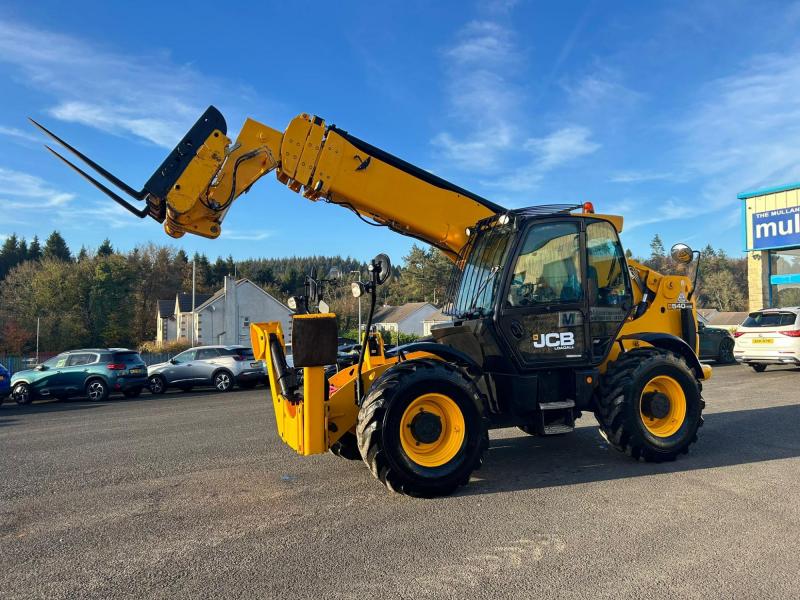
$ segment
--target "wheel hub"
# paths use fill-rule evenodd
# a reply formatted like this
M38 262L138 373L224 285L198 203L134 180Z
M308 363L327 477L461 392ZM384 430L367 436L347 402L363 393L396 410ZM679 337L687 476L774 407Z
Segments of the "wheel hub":
M670 400L666 395L660 392L648 392L642 398L642 413L647 416L654 419L663 419L670 413Z
M435 442L441 435L443 428L440 417L432 413L420 411L412 420L408 426L414 439L419 443L428 444Z

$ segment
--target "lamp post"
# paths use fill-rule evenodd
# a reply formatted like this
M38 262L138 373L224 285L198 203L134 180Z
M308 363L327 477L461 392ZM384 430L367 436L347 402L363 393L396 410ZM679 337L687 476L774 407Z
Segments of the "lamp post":
M361 295L358 298L358 321L359 343L360 343L361 332L362 324L362 308ZM351 270L349 274L357 274L359 282L361 278L361 270Z

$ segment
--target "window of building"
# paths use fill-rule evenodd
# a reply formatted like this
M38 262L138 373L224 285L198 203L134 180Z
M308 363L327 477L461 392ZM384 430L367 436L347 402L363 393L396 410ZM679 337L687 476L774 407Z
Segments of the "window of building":
M800 249L787 249L770 251L770 275L772 306L781 307L796 306L800 305Z

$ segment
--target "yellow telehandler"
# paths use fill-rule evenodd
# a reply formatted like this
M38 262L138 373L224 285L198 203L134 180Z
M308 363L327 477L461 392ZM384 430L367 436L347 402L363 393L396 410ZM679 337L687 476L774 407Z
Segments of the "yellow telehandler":
M226 122L218 110L210 106L141 189L133 189L38 123L34 124L143 206L137 207L48 146L50 151L133 214L162 222L167 233L176 239L187 232L216 239L232 202L264 175L274 170L279 181L306 198L344 206L366 222L382 225L441 249L454 263L444 310L453 321L433 328L431 338L386 351L379 335L371 333L377 288L390 276L389 258L382 254L370 263L368 280L353 284L353 295L369 297L370 308L358 362L328 378L324 368L337 360L337 320L320 301L317 284L310 280L305 295L290 300L296 311L292 323L293 367L288 366L280 323L252 323L251 338L255 355L266 362L277 428L282 440L302 456L326 452L365 462L377 479L396 492L425 497L447 495L464 484L482 463L490 428L516 426L532 436L570 433L582 411L593 411L608 444L636 459L667 462L688 451L702 423L701 381L710 378L711 369L697 360L697 319L692 298L695 284L686 276L665 276L626 258L617 234L622 231L623 217L595 213L592 204L538 206L509 210L385 152L312 115L300 114L281 132L248 118L234 143L227 136ZM673 248L674 259L688 265L696 253L680 243Z

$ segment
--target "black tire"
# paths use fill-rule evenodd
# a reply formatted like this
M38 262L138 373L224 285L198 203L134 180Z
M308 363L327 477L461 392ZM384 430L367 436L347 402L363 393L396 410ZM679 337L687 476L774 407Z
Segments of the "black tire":
M765 371L767 367L767 365L766 364L756 363L751 363L750 365L753 369L756 372L760 373Z
M233 376L229 371L221 370L213 375L213 387L219 392L226 393L232 391L234 384Z
M12 390L11 396L18 405L27 405L31 403L33 399L33 393L28 383L17 383Z
M237 384L240 388L245 389L251 389L255 388L258 382L256 381L246 381L244 382L240 382Z
M167 385L165 380L162 376L158 375L154 375L148 378L148 386L151 393L155 395L160 395L165 393L167 389Z
M138 388L133 388L126 390L123 391L123 395L128 398L136 398L140 396L142 391L142 387L136 387Z
M734 342L732 339L726 338L719 344L718 362L725 364L731 364L736 362L734 355Z
M413 496L432 497L452 494L458 487L468 483L471 473L480 467L489 440L481 396L471 380L459 370L451 365L434 359L420 359L401 362L387 370L371 387L359 412L356 433L360 454L375 477L393 491ZM442 394L456 405L464 419L464 440L454 456L442 465L430 467L417 464L404 451L401 440L401 422L406 408L421 396L433 393Z
M351 432L347 432L330 447L330 452L339 457L349 460L361 460L362 458L359 450L356 436Z
M109 389L107 384L102 379L92 379L85 385L85 393L88 399L94 402L105 401L109 395Z
M635 459L642 459L649 462L673 461L679 454L688 454L689 446L696 441L698 429L703 424L702 411L705 405L701 395L701 385L682 357L668 351L652 348L630 350L609 365L597 395L595 415L603 433L610 445ZM670 437L660 437L650 432L645 425L640 410L644 388L655 377L661 375L668 376L680 385L686 400L686 412L680 427Z

